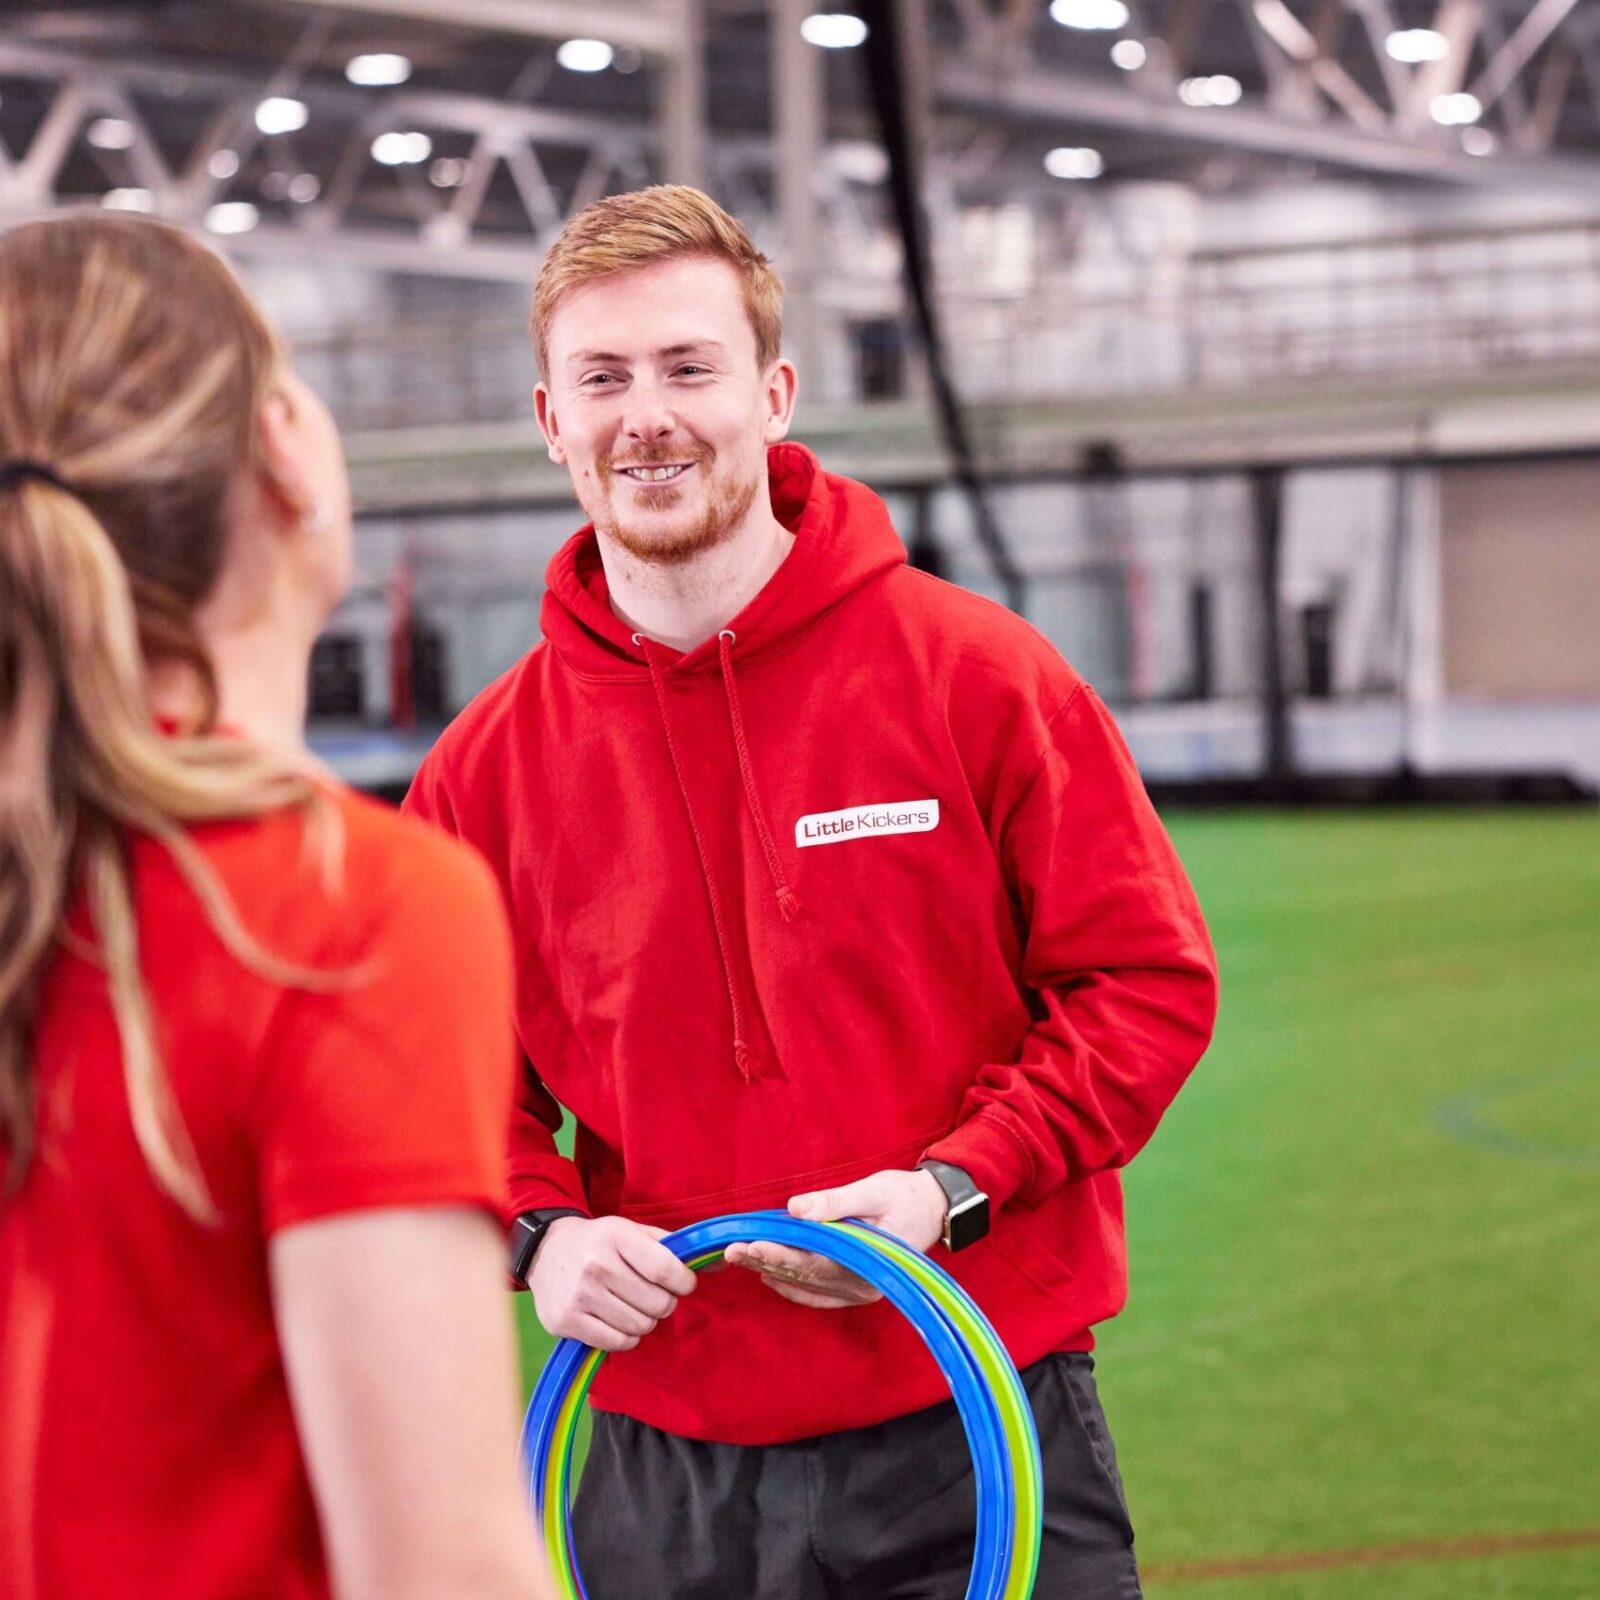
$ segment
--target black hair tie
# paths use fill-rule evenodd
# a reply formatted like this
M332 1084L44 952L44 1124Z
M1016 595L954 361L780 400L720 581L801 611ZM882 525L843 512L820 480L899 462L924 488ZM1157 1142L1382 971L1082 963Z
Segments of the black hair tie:
M46 482L64 491L71 492L67 483L48 465L31 459L17 458L0 460L0 492L17 486L30 479Z

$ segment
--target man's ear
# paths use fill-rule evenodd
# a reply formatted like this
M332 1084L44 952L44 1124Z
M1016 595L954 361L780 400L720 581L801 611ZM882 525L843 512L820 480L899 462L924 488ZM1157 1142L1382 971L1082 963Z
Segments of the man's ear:
M546 385L540 381L533 392L536 419L547 443L549 457L555 464L566 464L567 456L552 399Z
M786 359L780 359L774 363L767 376L764 390L765 410L764 441L772 445L786 437L791 423L798 391L798 376L794 364Z

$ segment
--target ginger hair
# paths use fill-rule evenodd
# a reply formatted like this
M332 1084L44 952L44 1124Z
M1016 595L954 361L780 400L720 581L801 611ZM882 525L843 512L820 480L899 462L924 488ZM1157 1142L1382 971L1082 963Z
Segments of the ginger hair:
M778 273L741 224L701 191L684 185L658 185L601 199L569 219L546 256L535 282L531 328L541 373L549 380L548 336L557 308L573 291L596 279L678 258L703 257L727 262L739 276L745 308L755 337L758 366L765 369L781 352L783 285Z

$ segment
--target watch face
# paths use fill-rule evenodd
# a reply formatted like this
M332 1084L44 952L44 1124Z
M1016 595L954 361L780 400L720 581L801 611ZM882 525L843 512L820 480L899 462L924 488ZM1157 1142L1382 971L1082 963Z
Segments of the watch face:
M523 1215L514 1220L510 1243L511 1267L512 1275L520 1279L525 1276L535 1246L541 1230L538 1224Z
M949 1211L947 1223L950 1250L954 1253L985 1237L989 1230L989 1205L987 1196L978 1193Z

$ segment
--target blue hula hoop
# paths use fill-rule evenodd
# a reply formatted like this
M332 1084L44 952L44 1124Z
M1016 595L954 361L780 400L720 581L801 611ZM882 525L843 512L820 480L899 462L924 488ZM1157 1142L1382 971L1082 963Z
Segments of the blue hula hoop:
M858 1221L822 1224L795 1218L780 1210L734 1214L694 1224L665 1237L661 1243L695 1270L711 1264L733 1243L766 1241L822 1255L864 1278L907 1318L936 1359L948 1383L972 1453L977 1506L974 1562L965 1600L1027 1600L1034 1588L1041 1529L1041 1477L1038 1439L1031 1412L1015 1368L990 1324L965 1292L932 1261L889 1235ZM588 1600L573 1552L570 1506L572 1448L583 1400L604 1355L574 1340L559 1341L535 1387L523 1428L522 1451L535 1510L562 1600Z

